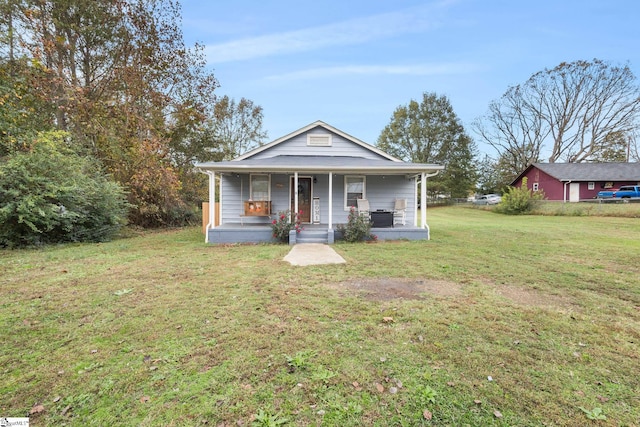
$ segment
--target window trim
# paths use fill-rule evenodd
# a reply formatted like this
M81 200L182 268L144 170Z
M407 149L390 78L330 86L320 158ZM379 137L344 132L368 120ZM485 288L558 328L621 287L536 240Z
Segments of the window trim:
M588 183L588 190L594 190L595 188L595 182L591 181L589 182Z
M269 174L265 174L258 173L254 174L250 174L249 185L250 186L249 193L249 199L253 201L270 201L271 199L271 175ZM254 198L253 183L253 178L259 176L266 176L267 178L267 199L259 199L259 200Z
M535 192L539 191L539 184L538 182L534 182L532 185L532 191Z
M351 207L347 203L348 188L347 187L349 178L358 178L362 180L362 199L366 199L366 175L344 175L344 196L343 207L345 211L349 211Z

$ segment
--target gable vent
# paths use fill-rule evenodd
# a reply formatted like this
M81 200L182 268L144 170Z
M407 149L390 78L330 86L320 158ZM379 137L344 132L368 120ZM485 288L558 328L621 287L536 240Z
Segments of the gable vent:
M332 145L332 141L331 134L307 134L307 145L310 146L324 146L324 147Z

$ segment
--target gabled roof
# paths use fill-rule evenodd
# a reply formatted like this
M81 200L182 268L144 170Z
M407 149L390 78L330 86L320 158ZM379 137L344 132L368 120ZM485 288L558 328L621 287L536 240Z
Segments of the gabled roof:
M198 163L195 166L204 172L235 173L292 173L296 172L309 173L370 174L415 176L421 173L433 174L445 168L441 165L405 162L388 154L321 121L317 121L300 129L234 159L229 161ZM315 128L318 126L376 154L375 158L367 158L360 156L299 155L287 155L281 154L270 157L258 156L258 159L254 155Z
M574 181L640 181L640 163L535 163L531 165L514 180L512 185L516 183L534 167L563 182Z
M239 161L247 159L261 152L269 149L281 143L306 132L319 126L324 128L328 131L336 134L355 144L365 148L383 157L393 161L401 162L401 160L396 158L373 146L364 142L329 125L322 121L318 120L293 132L255 149L243 154L231 161Z

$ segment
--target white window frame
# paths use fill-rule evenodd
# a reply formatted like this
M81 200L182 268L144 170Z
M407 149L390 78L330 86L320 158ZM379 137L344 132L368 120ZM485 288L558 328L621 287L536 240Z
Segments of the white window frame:
M534 182L532 185L532 190L533 192L537 192L539 189L539 184L538 182Z
M270 201L271 199L271 175L269 174L250 174L250 200L255 201ZM267 198L265 199L259 198L261 199L256 199L254 196L254 188L253 190L254 177L267 177Z
M588 182L588 190L594 190L595 188L595 182Z
M332 134L315 134L311 133L307 135L307 146L325 147L332 146Z
M349 179L362 179L362 198L366 200L366 176L362 175L345 175L344 180L344 207L343 205L345 211L349 211L352 206L348 205L348 197L347 199L348 191L348 183ZM353 207L357 208L357 204L356 206L355 203Z

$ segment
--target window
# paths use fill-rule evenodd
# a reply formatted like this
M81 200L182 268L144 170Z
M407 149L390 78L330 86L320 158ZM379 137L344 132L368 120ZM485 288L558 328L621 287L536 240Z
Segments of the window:
M307 146L332 146L332 141L331 134L307 134Z
M533 183L532 188L533 191L536 192L539 190L539 184L540 183L537 182Z
M254 201L266 201L270 200L270 175L254 174L250 178L250 199Z
M349 210L350 207L357 207L356 199L362 199L366 198L365 187L365 176L345 176L345 210Z
M594 190L595 188L595 182L588 182L588 190Z

